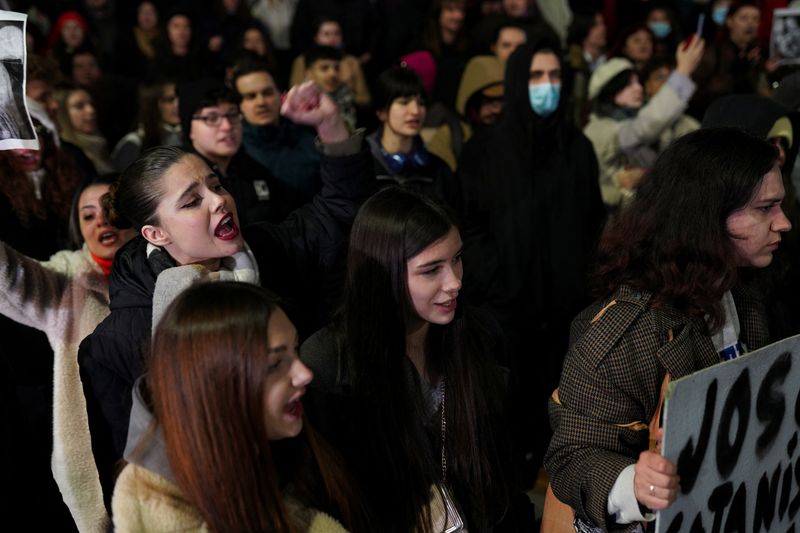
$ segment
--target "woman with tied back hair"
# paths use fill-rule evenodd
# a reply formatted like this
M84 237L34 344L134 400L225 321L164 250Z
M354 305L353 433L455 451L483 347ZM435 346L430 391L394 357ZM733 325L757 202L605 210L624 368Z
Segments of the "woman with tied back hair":
M110 496L115 462L122 457L128 429L133 382L143 373L152 330L164 308L187 286L200 279L231 279L273 287L287 302L286 308L303 336L322 326L339 287L346 235L361 200L371 191L367 152L359 149L362 143L360 135L350 136L332 101L311 83L290 90L281 111L293 121L316 127L321 143L321 190L309 203L293 212L280 224L260 223L241 230L236 206L231 194L221 186L220 179L201 158L176 147L152 148L129 166L112 189L107 203L119 224L127 223L141 234L118 252L110 279L111 313L81 345L78 358L86 394L94 449L106 495Z
M301 399L313 375L297 356L298 333L271 293L251 284L224 282L196 286L185 291L170 305L155 332L148 374L136 382L126 456L128 463L117 481L112 504L115 529L120 532L209 530L216 531L343 533L347 529L366 532L359 500L334 454L304 421Z
M440 503L450 495L460 508L465 528L471 531L500 531L533 530L533 512L525 495L518 493L524 503L517 508L505 462L509 458L503 422L503 392L507 373L493 361L501 352L502 344L491 320L457 304L463 271L460 234L449 212L427 197L396 187L380 190L359 210L351 234L343 305L331 326L316 333L302 347L303 360L316 373L314 422L342 455L361 485L380 532L429 532L446 530ZM448 513L447 527L454 526L454 516Z
M52 354L41 353L23 332L0 326L6 338L14 338L17 346L25 346L24 357L11 357L13 350L8 351L8 373L16 377L25 366L14 359L23 359L30 365L50 366L48 384L52 391L52 404L42 408L49 416L52 439L52 456L47 458L49 484L55 479L58 489L53 491L60 505L65 505L79 531L104 531L108 525L108 517L103 502L101 488L91 449L91 442L77 360L78 344L109 314L108 275L116 251L135 235L131 230L120 230L110 225L103 214L100 198L108 191L112 177L88 179L78 187L74 197L69 225L73 248L59 251L47 260L37 260L18 251L5 242L0 241L0 314L4 318L46 333ZM38 469L27 460L22 460L20 474L40 490L36 506L41 509L49 492L36 483ZM24 487L17 482L17 466L4 474L19 490ZM70 527L50 516L55 528ZM39 139L46 146L46 135L40 132ZM6 427L14 427L13 420L6 419Z
M606 530L634 530L640 520L653 520L653 511L667 508L679 494L679 480L675 465L655 451L648 451L648 425L660 406L660 391L665 378L676 379L767 344L768 336L760 297L742 283L745 270L769 266L783 234L792 227L780 207L785 194L774 146L734 128L709 128L690 133L674 142L660 157L644 179L634 200L606 227L599 246L596 287L601 298L573 321L572 345L566 357L559 387L549 403L554 434L545 461L555 496L575 509L578 519ZM660 441L660 429L653 437Z

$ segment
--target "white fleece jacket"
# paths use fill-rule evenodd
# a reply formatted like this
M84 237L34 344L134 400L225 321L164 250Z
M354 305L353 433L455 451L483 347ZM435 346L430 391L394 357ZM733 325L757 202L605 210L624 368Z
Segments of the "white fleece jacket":
M98 474L92 453L85 399L79 373L77 354L80 342L109 314L108 283L100 268L92 259L85 245L82 250L58 252L45 262L36 261L19 253L0 241L0 313L22 324L41 330L46 334L54 352L53 441L52 471L63 498L80 532L106 532L109 521L104 505Z

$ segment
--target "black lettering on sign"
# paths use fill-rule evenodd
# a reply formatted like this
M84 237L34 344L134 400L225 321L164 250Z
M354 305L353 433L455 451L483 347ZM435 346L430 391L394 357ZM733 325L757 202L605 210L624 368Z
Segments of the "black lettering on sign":
M700 513L698 513L695 518L690 529L690 533L705 533L705 530L703 526L702 518Z
M789 518L793 520L795 516L800 508L800 461L796 461L794 470L795 476L795 480L799 489L797 495L793 499L789 507Z
M782 489L778 511L778 517L782 520L787 509L788 505L792 481L792 468L790 463L786 468L783 475L783 480Z
M790 461L798 444L798 435L796 431L788 442L787 447L787 453Z
M715 378L709 385L707 390L705 404L704 413L696 448L691 436L680 452L677 463L678 472L681 478L680 484L682 493L687 494L691 492L695 483L708 446L713 420L714 410L716 403L717 386L717 381Z
M725 533L737 532L742 533L746 533L747 492L745 483L743 481L737 490L729 509L728 516L725 525Z
M795 404L795 418L796 424L799 428L800 426L800 389L798 389L798 393Z
M713 490L708 500L708 509L714 513L712 529L712 533L719 533L722 525L723 514L730 501L733 494L733 483L729 481L717 487Z
M775 512L775 505L778 498L778 490L780 481L781 465L779 464L775 469L769 482L766 471L759 480L756 498L756 502L754 510L753 533L758 533L762 525L769 531Z
M716 462L718 471L723 480L728 478L736 465L746 434L749 421L751 392L749 376L749 369L744 368L730 390L725 401L722 411L718 430L716 448ZM734 413L738 413L736 434L733 444L729 440L731 424Z
M765 426L756 443L756 453L759 458L763 458L772 446L779 432L785 413L785 404L784 395L781 387L791 368L791 355L788 351L778 356L766 374L759 388L756 403L756 416Z
M678 512L670 524L665 533L676 533L680 532L683 521L683 512Z

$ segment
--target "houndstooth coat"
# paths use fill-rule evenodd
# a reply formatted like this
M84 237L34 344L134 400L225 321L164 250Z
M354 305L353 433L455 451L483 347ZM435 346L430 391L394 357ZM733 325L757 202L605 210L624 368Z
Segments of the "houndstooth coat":
M676 379L718 363L719 358L709 336L686 315L671 307L653 308L647 305L652 294L622 286L608 299L597 302L578 315L572 323L571 346L565 359L558 391L550 401L550 418L554 434L545 458L545 463L554 493L561 501L573 507L578 515L607 530L630 531L636 524L620 525L607 515L608 495L620 472L627 466L636 462L639 454L649 447L648 424L658 407L661 385L666 373ZM768 334L761 302L752 291L739 287L732 290L741 328L741 340L748 350L756 349L768 343Z

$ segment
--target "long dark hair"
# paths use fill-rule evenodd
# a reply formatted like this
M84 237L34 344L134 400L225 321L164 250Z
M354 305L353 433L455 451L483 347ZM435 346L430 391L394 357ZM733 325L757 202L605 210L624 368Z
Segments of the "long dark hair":
M358 457L362 473L369 479L364 488L380 487L381 493L375 504L381 522L391 531L430 531L431 485L440 481L440 423L431 419L421 381L406 355L406 334L414 313L407 288L407 261L448 234L455 224L449 212L429 198L398 188L385 188L368 200L359 212L352 228L343 308L336 321L351 360L354 393L364 410L363 423L358 426L367 456ZM492 350L487 330L466 311L461 311L449 325L430 325L425 348L428 374L446 377L446 401L448 480L475 530L486 530L508 504L508 492L501 471L496 432L491 430L501 410L498 372L488 357Z
M139 111L138 115L139 123L143 131L143 135L141 149L143 151L163 144L164 130L161 112L159 104L163 96L165 88L171 85L175 85L174 81L166 80L162 80L155 83L140 87L139 96Z
M72 196L81 179L80 171L73 157L55 144L55 133L50 131L34 118L33 122L37 130L40 144L41 167L46 173L42 200L37 199L33 182L19 165L11 152L0 152L0 193L6 197L14 214L24 227L33 226L34 219L45 220L54 215L65 223L68 219Z
M198 285L184 292L171 304L155 332L147 382L157 424L162 429L169 463L183 496L201 515L212 531L238 531L289 532L298 530L284 506L284 487L291 482L293 494L303 494L303 504L319 505L341 519L349 529L362 525L357 513L360 503L333 452L307 427L294 439L271 443L265 426L264 395L269 368L267 326L272 315L279 309L276 297L258 286L234 281ZM314 501L307 501L306 496L320 494Z
M71 244L74 249L79 249L84 242L80 227L80 208L79 203L81 194L90 187L96 185L107 185L112 186L118 178L118 174L114 173L98 176L93 176L86 179L78 186L73 196L70 212L68 226L68 236Z
M654 293L650 303L655 306L670 305L703 322L706 316L710 331L720 326L724 316L720 302L723 295L737 280L736 258L731 236L727 231L726 220L733 211L747 204L756 191L762 179L775 163L778 151L768 143L737 128L707 128L688 134L676 141L660 155L650 172L644 177L633 201L605 229L599 245L595 285L599 296L607 296L623 284Z

